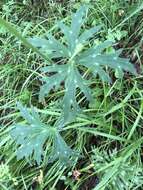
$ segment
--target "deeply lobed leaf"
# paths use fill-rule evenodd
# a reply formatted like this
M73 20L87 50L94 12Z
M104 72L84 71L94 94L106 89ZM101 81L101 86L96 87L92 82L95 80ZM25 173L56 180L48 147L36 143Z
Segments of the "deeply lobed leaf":
M49 40L43 39L40 40L36 38L31 40L32 44L41 49L41 51L45 51L49 54L51 58L60 58L64 59L63 65L54 64L52 67L52 65L42 68L41 70L45 75L45 71L49 76L47 77L43 76L44 85L41 87L39 97L41 102L48 94L51 90L60 88L60 84L64 82L64 86L65 92L62 103L63 103L64 121L68 122L72 121L80 109L76 97L77 93L76 92L79 88L84 94L86 98L90 101L92 100L91 91L88 87L86 77L84 80L81 70L85 67L92 73L94 77L98 76L104 81L111 83L111 79L108 72L103 69L108 67L114 69L119 77L123 77L123 71L132 72L130 73L136 74L136 71L134 67L129 61L128 59L124 59L119 57L121 51L117 51L114 53L106 53L105 49L113 45L111 41L105 41L100 43L100 44L87 49L84 45L87 45L90 39L94 37L101 28L101 26L96 26L88 30L83 31L83 33L80 32L86 16L88 10L88 6L82 6L72 17L71 25L67 26L62 22L58 22L58 26L61 30L64 35L65 40L63 41L66 43L63 44L52 36L51 34L47 35L48 39Z
M18 159L21 159L25 157L27 159L32 158L39 164L41 163L43 155L44 155L44 146L46 146L47 142L50 144L49 151L50 151L48 160L51 162L56 161L54 160L59 159L61 163L62 163L66 164L71 162L70 161L71 157L77 156L77 152L76 154L66 143L60 134L57 128L52 127L48 125L43 124L40 120L38 113L37 113L33 108L31 112L25 107L24 107L19 103L18 102L18 107L20 110L21 115L23 116L27 123L28 124L15 124L11 132L11 135L16 142L18 146L17 151L17 155Z

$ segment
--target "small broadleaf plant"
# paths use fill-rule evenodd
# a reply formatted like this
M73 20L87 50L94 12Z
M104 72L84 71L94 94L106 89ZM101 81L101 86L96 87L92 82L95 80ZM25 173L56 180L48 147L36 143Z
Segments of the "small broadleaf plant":
M38 163L36 164L40 164L44 155L44 146L46 150L48 146L48 162L52 162L58 159L61 163L66 164L70 164L73 160L78 154L77 152L72 150L66 143L60 134L60 132L57 127L52 127L41 122L39 115L33 107L32 108L30 112L26 107L23 107L21 103L18 103L17 106L22 116L25 120L26 122L25 124L21 123L16 124L14 125L12 130L11 131L11 135L12 137L16 142L18 146L17 149L17 158L19 159L26 158L27 160L31 160L32 158Z
M53 63L40 69L42 72L44 74L42 80L44 84L41 87L39 95L39 100L41 101L48 95L51 90L60 88L64 82L65 93L63 99L63 112L65 122L69 122L75 117L77 113L80 109L76 97L77 89L80 89L83 94L84 94L88 101L92 101L91 90L89 86L89 81L84 77L84 73L85 69L91 72L96 78L97 74L102 80L110 83L111 79L105 68L109 67L113 69L118 72L118 76L123 76L123 71L127 71L135 74L136 72L134 66L126 59L119 57L121 50L113 53L106 53L105 49L112 46L112 42L108 41L104 41L98 45L94 45L88 49L89 40L101 29L101 26L96 26L90 29L86 30L82 30L82 26L85 20L87 14L88 8L87 6L82 6L72 17L71 25L69 27L62 22L58 22L57 24L61 31L64 35L59 40L55 38L52 34L46 34L45 38L34 37L29 39L30 43L48 55L53 61ZM55 58L62 61L58 64L54 62ZM46 72L48 75L44 76Z

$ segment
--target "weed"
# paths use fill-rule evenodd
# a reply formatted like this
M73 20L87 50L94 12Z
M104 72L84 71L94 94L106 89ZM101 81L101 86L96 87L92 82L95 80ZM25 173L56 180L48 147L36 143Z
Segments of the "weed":
M49 77L43 76L42 80L45 84L41 87L39 96L39 100L42 101L46 95L48 95L52 88L58 89L63 80L65 84L65 94L62 102L64 115L64 123L71 122L75 116L79 109L76 99L76 89L79 88L90 102L92 100L91 91L88 87L88 81L84 79L84 70L81 68L83 67L87 68L95 77L98 74L101 79L106 82L111 82L111 79L107 73L102 67L110 67L114 69L118 72L118 76L121 77L123 76L123 70L132 72L134 74L136 73L134 68L127 59L119 58L120 51L114 53L108 54L102 54L104 50L112 45L112 42L110 41L101 42L99 45L90 47L85 49L85 45L89 44L89 40L100 30L101 26L96 26L88 30L86 30L80 35L80 30L83 23L85 19L85 15L87 11L87 7L83 5L72 17L71 27L65 25L61 22L58 23L58 25L64 34L62 41L66 41L66 45L63 44L56 40L52 35L48 34L46 36L48 40L35 37L29 40L34 47L40 48L41 53L46 53L51 59L60 58L59 62L63 64L53 64L49 66L42 68L41 71L50 75L54 72L55 74Z
M143 120L142 113L143 109L142 70L142 1L115 1L111 0L89 1L66 1L62 3L57 1L46 1L42 0L40 5L34 1L34 7L29 0L24 1L8 0L0 1L0 46L0 80L1 84L0 91L0 125L0 154L1 170L0 189L18 190L23 189L69 189L74 190L81 189L142 189L143 180L142 167L142 128ZM74 19L74 15L79 15L82 24L78 23L79 19ZM137 67L138 76L129 75L129 71L134 74ZM70 20L70 12L77 11ZM85 40L78 42L85 34ZM81 6L82 2L87 3L87 6ZM123 48L122 52L118 49ZM76 78L77 84L74 83Z

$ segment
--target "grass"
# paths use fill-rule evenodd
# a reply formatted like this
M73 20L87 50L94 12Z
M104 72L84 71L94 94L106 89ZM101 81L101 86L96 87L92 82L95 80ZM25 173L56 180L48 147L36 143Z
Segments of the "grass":
M133 2L117 1L107 1L103 0L94 2L90 2L91 8L87 23L87 27L97 24L103 23L104 29L101 35L101 40L111 38L117 42L115 48L124 48L122 57L129 57L139 72L138 76L131 76L126 73L123 79L113 79L113 85L108 85L97 79L93 79L92 84L92 88L95 102L87 107L82 114L77 117L76 122L70 124L65 127L62 134L65 140L71 147L80 152L81 156L72 166L62 166L58 160L53 163L47 163L46 146L45 149L45 156L40 166L33 162L25 159L17 160L15 149L16 145L10 135L11 125L21 120L21 116L16 107L16 102L19 101L28 106L34 105L44 122L52 125L56 119L60 116L60 110L57 98L63 96L63 90L56 92L52 92L44 104L38 103L38 95L40 84L38 80L40 74L38 69L44 65L44 57L26 42L26 37L37 35L41 35L50 30L58 33L55 26L55 21L63 19L69 22L70 14L81 5L81 1L74 3L63 3L50 2L32 6L28 0L25 6L22 2L12 1L0 2L0 17L13 24L4 23L0 19L0 25L5 27L0 28L0 79L1 83L0 92L0 111L1 115L0 120L0 189L4 190L35 189L40 190L48 189L52 190L67 189L76 190L81 189L116 189L142 189L143 179L142 131L143 117L143 92L142 87L143 79L142 60L143 56L142 51L142 40L143 32L142 11L139 5L142 1ZM79 95L79 103L87 105L87 102Z

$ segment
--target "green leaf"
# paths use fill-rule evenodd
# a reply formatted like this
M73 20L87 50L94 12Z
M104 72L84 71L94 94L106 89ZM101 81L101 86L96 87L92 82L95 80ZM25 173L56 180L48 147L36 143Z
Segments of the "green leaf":
M49 49L50 47L48 40L44 39L42 39L39 37L32 37L34 38L30 38L28 39L29 43L30 43L34 46L38 48L42 48Z
M30 112L26 107L24 107L19 103L18 102L18 107L23 118L26 120L27 124L23 124L19 123L14 125L10 133L13 138L16 142L18 146L17 149L17 158L20 159L24 158L28 159L32 158L39 164L41 163L43 155L44 155L44 148L48 142L49 149L49 153L48 158L49 162L54 161L58 158L62 163L66 164L71 162L70 161L71 157L77 156L77 153L76 153L69 147L61 136L57 128L46 125L40 121L40 118L38 114L34 108L32 108Z
M68 69L68 65L58 65L54 64L52 65L46 66L40 69L43 73L52 72L56 72L60 74L64 72L65 73Z
M60 88L60 83L64 80L66 76L65 70L64 66L63 68L61 67L59 68L58 66L57 68L52 66L48 66L46 67L45 67L41 69L44 72L42 73L47 72L57 72L57 73L51 76L47 77L44 76L41 80L44 82L44 85L41 86L39 96L39 100L40 102L43 101L45 96L49 94L50 90L55 89L53 88L58 89L59 86ZM60 73L58 72L61 71Z
M101 26L96 26L88 30L86 30L80 35L79 39L79 43L83 44L84 43L92 37L93 37L94 34L98 32L101 28Z
M82 24L83 24L85 19L85 15L88 10L88 6L81 6L79 10L77 10L77 11L74 15L73 13L71 25L69 33L70 33L70 35L71 43L70 41L71 52L73 52L75 48L76 44L76 39L78 39L78 38Z
M67 47L54 38L51 34L48 34L47 37L48 37L50 46L52 51L54 51L58 53L61 53L59 54L63 57L68 57L69 53Z
M107 53L106 49L112 46L112 41L105 41L95 46L95 45L89 48L83 46L86 45L90 42L88 40L94 36L101 28L101 26L96 26L88 30L81 32L81 28L85 20L86 14L89 6L81 6L79 10L72 16L71 26L67 26L62 22L58 22L58 26L61 30L64 35L62 40L55 39L51 34L47 35L48 39L47 41L44 40L42 46L42 41L35 42L36 47L38 47L36 43L40 43L40 47L46 51L51 58L56 58L61 59L60 64L56 63L40 70L44 73L42 80L44 84L40 89L39 98L40 102L49 94L51 90L56 90L61 87L61 82L65 91L62 103L63 105L63 115L65 123L72 121L80 110L77 100L77 89L81 91L85 96L90 103L92 100L92 95L89 86L88 78L84 77L85 68L90 72L90 76L96 77L98 75L102 80L106 82L111 83L111 79L108 72L108 68L111 68L115 70L119 77L123 77L123 71L132 72L130 73L136 74L136 71L133 65L126 59L120 57L121 50L115 51L115 53ZM45 77L45 73L47 73L48 77ZM64 40L64 44L60 43Z
M79 61L81 58L81 60L89 56L90 57L94 56L92 57L94 57L102 53L103 51L104 50L109 47L113 44L111 41L105 41L103 42L98 45L94 47L92 47L85 51L80 53L80 55L78 57Z
M87 67L88 66L88 62L89 64L90 62L89 67L95 67L100 68L98 67L105 66L110 67L114 69L118 69L128 71L134 74L136 74L136 71L134 67L129 61L130 60L118 57L116 53L112 54L108 54L104 55L103 54L99 55L95 54L96 55L89 56L79 60L79 64L81 64Z
M71 35L69 31L70 31L70 28L67 26L62 22L58 22L57 24L58 26L61 30L64 35L64 36L66 39L68 47L68 48L71 52L71 47L70 47L72 43L72 40Z
M34 46L24 37L16 30L16 27L12 26L11 23L8 22L1 18L0 19L0 25L7 29L10 33L20 40L24 45L31 49L36 53L42 57L44 59L50 62L51 62L50 58L46 56L42 53Z
M78 153L74 151L68 146L67 145L59 133L60 132L57 132L54 137L53 140L53 145L49 160L49 162L52 162L58 159L59 159L61 163L68 164L72 163L73 158L74 158L78 156ZM71 158L72 156L72 160Z
M47 35L48 39L49 40L42 38L44 39L42 39L38 37L34 37L29 39L29 41L34 47L39 48L40 48L41 52L43 52L47 53L50 58L59 57L66 57L70 54L69 53L66 47L53 37L53 36L49 34Z
M78 105L76 101L76 87L77 89L76 80L75 71L72 65L71 67L69 67L70 74L67 77L65 83L65 94L63 100L63 107L65 122L72 121L76 114L79 109Z
M80 110L80 109L77 103L76 96L76 89L79 88L84 94L89 101L93 100L92 99L91 93L90 90L87 85L86 81L82 77L78 70L76 68L74 64L74 63L70 65L59 65L55 66L55 65L42 68L41 71L46 72L55 72L57 73L51 76L52 77L47 77L43 78L43 81L46 83L41 87L40 91L39 96L40 101L43 101L45 95L49 93L52 88L53 90L54 86L55 86L57 90L60 86L60 83L65 80L65 94L64 96L62 106L63 104L63 109L65 121L66 123L74 119L76 115Z
M143 139L141 137L140 139L133 143L134 144L129 145L122 150L118 151L115 149L111 151L100 150L96 148L94 150L93 148L92 163L94 165L94 169L98 178L100 178L100 182L98 183L94 189L94 190L107 189L118 189L116 190L132 189L138 185L140 183L142 187L142 180L143 172L141 167L138 167L138 162L133 156L133 152L139 148L140 144L141 144Z

